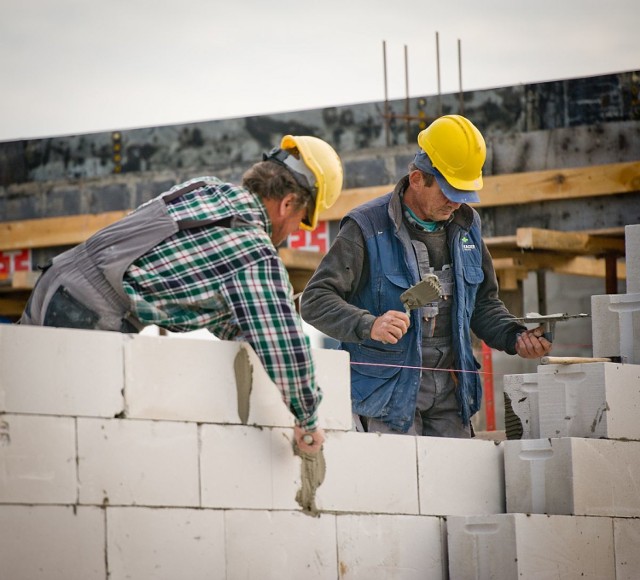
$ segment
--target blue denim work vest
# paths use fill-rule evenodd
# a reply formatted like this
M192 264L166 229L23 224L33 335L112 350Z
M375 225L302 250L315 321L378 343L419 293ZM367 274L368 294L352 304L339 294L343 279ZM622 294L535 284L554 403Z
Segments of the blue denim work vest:
M406 335L395 345L367 339L360 343L341 343L340 348L350 352L352 409L354 413L381 419L397 430L406 432L413 422L420 382L422 361L421 351L422 329L420 309L411 311L411 325ZM351 297L351 303L378 316L389 310L404 311L399 295L419 280L418 264L407 232L398 231L389 214L389 204L393 194L387 194L353 210L344 219L351 218L360 226L365 242L369 265L369 280ZM481 384L477 370L479 366L472 352L470 322L473 313L478 286L484 279L482 268L482 247L479 215L473 210L473 224L468 232L453 221L446 229L455 275L454 303L452 310L452 340L457 368L467 372L457 373L458 385L456 393L463 423L467 425L472 415L480 408L482 392Z

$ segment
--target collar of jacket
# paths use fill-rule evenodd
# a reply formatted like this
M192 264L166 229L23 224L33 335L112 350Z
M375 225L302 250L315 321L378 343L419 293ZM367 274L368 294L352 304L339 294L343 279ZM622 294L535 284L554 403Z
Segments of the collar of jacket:
M409 176L405 175L396 185L392 194L389 204L389 215L394 225L397 232L403 224L403 213L402 209L401 194L409 187ZM468 204L461 204L460 208L453 213L453 220L449 223L447 227L454 223L466 231L470 229L473 222L473 210Z

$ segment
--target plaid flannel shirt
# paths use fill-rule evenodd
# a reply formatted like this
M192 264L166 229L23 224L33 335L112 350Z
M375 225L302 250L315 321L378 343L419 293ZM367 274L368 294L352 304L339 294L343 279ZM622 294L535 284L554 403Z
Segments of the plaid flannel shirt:
M293 301L293 292L286 269L270 239L271 223L265 208L258 197L239 186L225 183L214 177L199 177L174 187L171 192L197 181L205 181L206 185L182 196L168 204L168 212L175 220L190 219L222 219L235 216L248 223L243 227L204 227L179 231L156 246L133 263L124 276L123 287L133 304L135 313L142 322L160 326L176 333L206 328L219 339L245 341L253 347L269 376L281 391L284 401L302 428L312 430L316 428L317 411L322 395L316 381L309 340L302 329L301 322Z

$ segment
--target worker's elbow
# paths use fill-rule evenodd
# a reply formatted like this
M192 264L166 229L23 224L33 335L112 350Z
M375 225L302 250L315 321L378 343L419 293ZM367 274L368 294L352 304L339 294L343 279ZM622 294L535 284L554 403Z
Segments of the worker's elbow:
M299 309L301 318L308 322L311 318L313 309L309 299L307 295L303 292L299 303L300 307Z

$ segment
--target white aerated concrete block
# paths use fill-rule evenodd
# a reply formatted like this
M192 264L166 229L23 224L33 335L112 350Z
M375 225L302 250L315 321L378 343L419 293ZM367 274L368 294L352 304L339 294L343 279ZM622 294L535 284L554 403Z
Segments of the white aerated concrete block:
M637 580L640 574L640 519L622 518L614 518L613 521L615 552L616 566L616 580Z
M323 429L348 430L352 429L352 418L350 392L350 359L347 352L327 349L312 349L317 381L323 392L323 400L318 410L319 424ZM294 417L285 406L280 391L269 377L253 349L247 348L253 373L253 386L250 402L249 424L277 427L294 427Z
M419 481L420 513L426 515L473 515L505 513L505 502L503 450L502 443L497 445L492 441L469 439L426 437L417 437L417 450Z
M284 404L281 393L267 374L259 359L251 347L230 341L209 341L194 339L170 340L165 337L135 336L125 342L126 380L125 394L128 418L137 418L231 424L241 424L236 375L234 364L237 356L246 352L251 368L246 371L251 378L251 390L247 423L268 426L294 427L294 418ZM324 395L319 411L319 425L324 428L349 430L351 426L350 382L348 353L334 350L313 349L316 377Z
M630 364L640 364L640 292L631 294L597 295L591 296L593 353L594 357L622 357L622 362Z
M202 502L203 507L227 508L272 509L276 507L294 509L298 506L295 502L296 481L300 482L300 459L294 456L291 443L293 436L292 430L261 428L246 426L202 425L200 429L201 452L200 459ZM276 472L282 474L283 484L274 489L273 477ZM276 498L285 496L285 490L289 492L289 500L285 506ZM276 446L275 455L277 459L272 458L272 446Z
M337 541L340 578L352 580L364 580L394 578L405 580L447 580L446 533L442 519L435 517L423 516L371 515L337 515Z
M312 349L317 381L323 393L323 399L319 409L319 424L323 429L342 430L352 430L352 421L350 363L350 356L346 351L331 349Z
M8 506L0 506L0 577L7 580L57 579L72 580L105 580L107 573L105 563L105 518L103 509L95 507L57 506Z
M215 508L303 510L295 498L302 485L302 460L293 452L293 430L281 428L270 429L244 426L201 425L200 429L202 506ZM418 514L418 495L415 438L408 436L367 434L352 432L328 431L323 449L326 467L325 479L315 492L315 499L317 510L330 511ZM376 461L366 461L366 457L375 457ZM388 465L394 465L393 471L388 469Z
M105 420L80 418L78 422L78 448L79 504L115 505L172 506L199 506L198 455L197 426L193 424L170 422L157 422L137 420Z
M320 509L328 511L409 514L419 514L417 467L416 456L416 437L391 434L350 432L328 432L324 448L327 467L325 481L318 489L316 495L317 504Z
M626 273L626 289L627 293L640 293L640 226L639 224L625 226L625 251Z
M227 556L227 579L294 580L337 580L338 570L336 548L336 516L324 514L316 518L308 516L300 512L244 510L225 511L225 523Z
M240 343L225 341L209 341L194 339L175 340L163 337L136 336L125 343L126 378L125 395L127 406L127 417L134 418L221 423L240 423L234 367L234 360L241 347Z
M505 375L503 379L503 393L508 396L511 402L512 409L522 426L522 434L521 439L535 439L540 437L540 423L538 411L538 376L535 372L534 373L520 374Z
M67 504L75 503L77 498L76 448L76 437L75 422L73 418L0 414L0 503Z
M110 506L107 511L107 555L110 580L173 580L183 578L192 580L226 579L224 512L216 510L174 509L163 509L128 507L115 508ZM241 538L235 538L237 542L243 543Z
M1 324L0 329L0 411L17 413L112 417L123 411L123 335L115 332L108 332Z
M583 515L629 517L640 517L640 442L597 439L564 438L550 439L505 441L506 510L510 513L528 513L564 515Z
M515 514L455 517L447 518L449 570L450 578L457 580L476 580L480 579L503 580L543 578L555 579L614 580L616 576L613 548L613 527L611 518L601 518Z
M538 392L540 427L540 437L571 437L625 439L640 440L640 365L609 363L587 363L566 365L538 365Z

